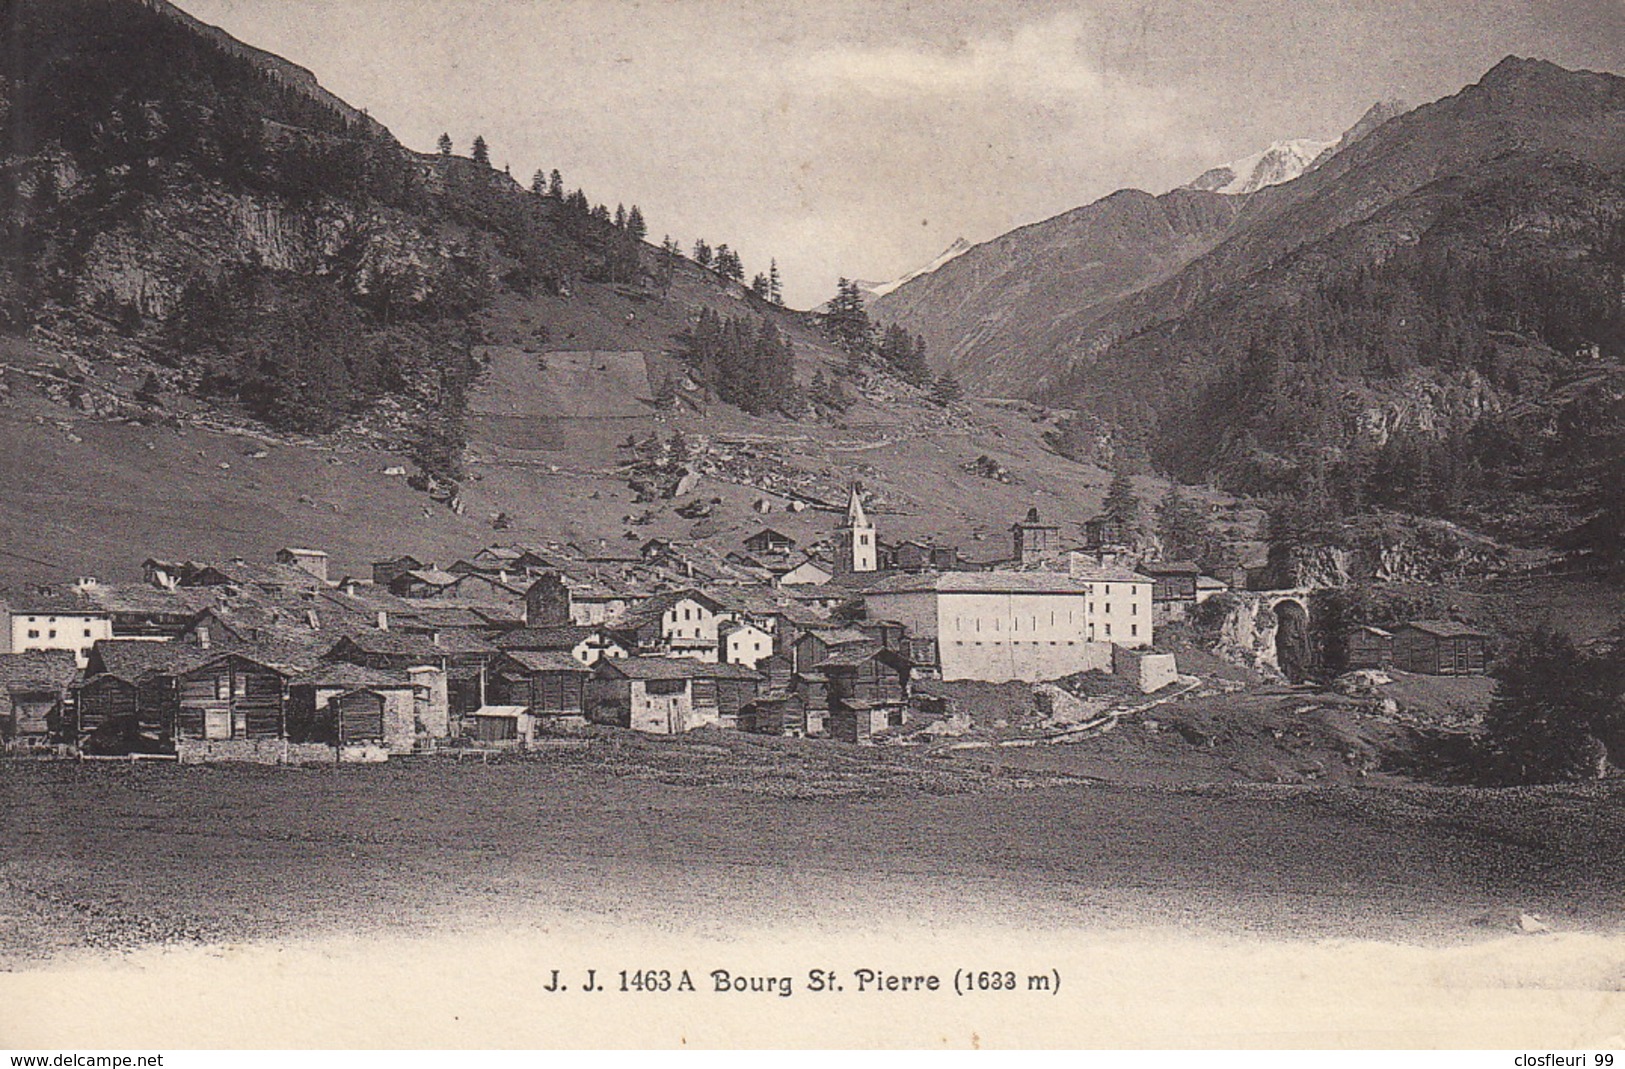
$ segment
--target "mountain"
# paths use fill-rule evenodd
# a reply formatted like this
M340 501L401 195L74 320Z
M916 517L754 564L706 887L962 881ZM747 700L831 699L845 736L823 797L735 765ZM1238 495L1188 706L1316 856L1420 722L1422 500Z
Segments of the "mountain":
M1293 139L1274 142L1264 150L1239 160L1210 169L1187 184L1185 188L1235 195L1250 193L1264 187L1292 181L1340 142L1309 139Z
M1625 251L1625 79L1511 57L1455 95L1389 120L1296 180L1249 195L1232 234L1175 275L1120 302L1096 323L1105 344L1064 354L1071 366L1045 397L1074 405L1162 470L1186 480L1209 480L1246 492L1299 495L1335 512L1381 506L1445 516L1516 538L1561 541L1576 524L1613 532L1583 549L1621 561L1620 532L1597 517L1619 517L1620 450L1625 441L1625 313L1619 301Z
M1324 150L1310 165L1310 169L1319 166L1336 154L1363 138L1388 121L1408 112L1412 107L1407 103L1398 99L1376 103L1350 128L1339 139Z
M1050 381L1061 369L1044 358L1091 331L1099 315L1115 300L1165 278L1228 234L1244 201L1207 191L1177 190L1160 196L1124 189L1097 202L972 247L938 268L873 301L871 313L879 321L899 324L924 336L934 366L954 374L974 390L992 395L1022 395Z
M1120 190L1097 202L1011 232L958 254L938 267L909 279L873 300L872 311L878 321L895 322L925 337L933 362L978 392L1030 396L1054 384L1074 358L1096 351L1118 337L1112 311L1132 294L1175 278L1181 270L1234 234L1244 221L1251 200L1325 161L1337 146L1355 144L1385 110L1381 104L1369 111L1339 142L1286 141L1230 167L1211 170L1190 185L1159 196L1136 190Z
M871 299L883 297L916 278L934 271L972 247L963 237L956 239L940 254L928 264L908 272L888 282L878 283L859 281L857 284L861 292Z

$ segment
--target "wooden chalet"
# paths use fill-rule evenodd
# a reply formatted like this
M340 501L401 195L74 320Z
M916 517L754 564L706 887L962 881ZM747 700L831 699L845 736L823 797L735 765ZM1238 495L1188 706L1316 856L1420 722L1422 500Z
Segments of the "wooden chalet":
M543 651L511 649L499 654L492 663L489 674L488 698L493 704L522 707L534 718L542 723L584 722L586 715L586 690L594 672L566 651L552 650Z
M1449 620L1418 620L1403 624L1393 630L1393 663L1396 668L1413 673L1439 675L1482 675L1487 669L1489 635L1460 622Z
M435 568L418 568L403 571L388 582L386 588L391 595L403 598L436 598L446 596L446 592L457 584L464 577Z
M380 588L388 589L395 580L405 573L426 568L426 563L410 555L402 555L396 557L372 562L371 567L373 584Z
M820 664L829 657L833 650L845 647L867 647L875 642L871 636L855 628L822 628L804 630L788 648L795 671L807 670Z
M82 680L74 687L74 724L66 734L79 744L101 752L159 752L173 749L175 738L177 675L219 655L217 651L180 643L139 640L110 640L97 643L91 651Z
M394 631L363 631L343 637L328 651L326 659L342 661L380 670L407 671L421 666L437 669L445 674L449 715L455 720L483 706L487 664L498 652L495 647L478 635L465 631L451 630L432 634L406 634Z
M1388 630L1368 625L1354 628L1346 637L1347 669L1375 669L1385 667L1393 663L1394 651L1394 634Z
M1194 604L1197 600L1198 580L1201 574L1200 567L1194 562L1182 561L1143 562L1138 569L1140 573L1153 579L1152 601L1154 606L1176 603Z
M797 541L791 536L770 528L765 528L743 540L743 545L747 551L754 554L766 554L780 556L791 553L797 547Z
M205 664L176 674L176 711L175 728L177 741L257 740L286 738L285 708L288 676L282 671L238 653L219 654Z
M799 695L787 692L765 693L743 706L737 720L739 730L757 734L781 736L804 737L808 734L808 721L806 705Z
M80 672L72 650L33 650L15 653L0 654L0 746L9 749L41 747L64 734L64 717L71 687Z

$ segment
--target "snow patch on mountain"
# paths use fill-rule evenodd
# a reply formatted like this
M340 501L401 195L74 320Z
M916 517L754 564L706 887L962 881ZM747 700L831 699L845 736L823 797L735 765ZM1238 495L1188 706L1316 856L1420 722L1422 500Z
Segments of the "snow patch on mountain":
M877 283L858 281L857 285L869 298L877 298L889 294L914 279L933 272L971 248L971 244L963 238L958 238L929 264L909 272L889 282Z
M1275 142L1264 150L1233 162L1210 169L1188 184L1186 188L1236 195L1251 193L1258 189L1291 181L1306 171L1324 152L1337 144L1336 140L1290 139Z

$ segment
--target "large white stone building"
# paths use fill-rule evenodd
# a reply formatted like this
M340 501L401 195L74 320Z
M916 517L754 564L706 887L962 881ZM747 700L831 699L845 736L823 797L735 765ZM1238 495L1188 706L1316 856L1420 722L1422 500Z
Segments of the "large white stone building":
M935 640L943 679L974 679L994 682L1047 680L1091 669L1111 671L1111 646L1140 647L1152 644L1151 580L1126 571L1102 570L1079 577L1059 572L953 572L892 577L863 592L867 618L905 624L911 638Z
M24 597L9 607L9 652L23 652L37 650L68 650L74 653L77 664L82 669L87 665L89 652L98 640L113 638L110 613L86 607L76 600L63 597Z

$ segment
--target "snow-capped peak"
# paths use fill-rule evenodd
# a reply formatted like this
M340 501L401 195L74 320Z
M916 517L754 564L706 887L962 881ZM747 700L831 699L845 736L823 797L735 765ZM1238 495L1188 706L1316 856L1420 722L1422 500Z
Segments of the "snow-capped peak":
M916 278L933 272L972 247L964 238L957 238L948 248L927 265L909 272L889 282L881 283L858 282L859 287L871 297L883 297Z
M1239 160L1210 169L1188 184L1186 188L1236 195L1250 193L1258 189L1291 181L1306 171L1327 150L1338 144L1336 140L1302 139L1278 140L1264 150Z

